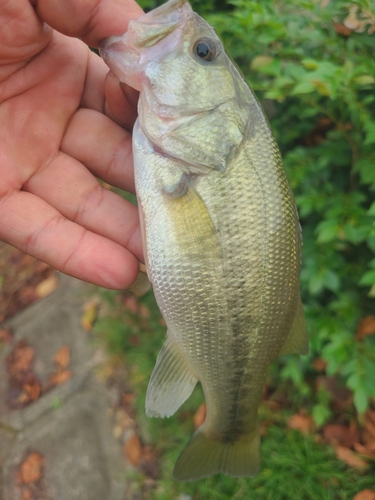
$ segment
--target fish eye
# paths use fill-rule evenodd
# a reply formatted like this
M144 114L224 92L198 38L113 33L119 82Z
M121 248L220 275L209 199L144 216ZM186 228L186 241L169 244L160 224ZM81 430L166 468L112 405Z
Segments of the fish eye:
M198 56L201 60L209 62L213 61L218 56L219 52L217 45L214 41L206 38L202 38L195 42L193 49L193 53Z

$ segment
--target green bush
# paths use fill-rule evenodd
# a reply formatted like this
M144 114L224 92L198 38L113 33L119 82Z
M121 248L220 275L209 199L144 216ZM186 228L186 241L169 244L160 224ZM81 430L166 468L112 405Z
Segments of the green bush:
M361 413L365 411L371 397L375 397L375 336L367 336L359 342L355 336L360 319L375 313L375 54L375 4L369 0L272 0L252 1L246 0L193 2L193 7L213 25L222 38L228 51L239 65L250 85L269 112L271 125L283 155L285 167L297 202L303 233L302 295L310 332L310 355L306 359L288 358L281 366L283 378L292 378L304 395L310 391L304 380L312 370L312 360L320 355L326 362L328 375L339 374L354 394L355 407ZM329 414L325 409L327 405L318 401L314 412L317 421L323 421ZM149 1L142 4L151 8L162 2ZM348 29L343 21L354 29Z

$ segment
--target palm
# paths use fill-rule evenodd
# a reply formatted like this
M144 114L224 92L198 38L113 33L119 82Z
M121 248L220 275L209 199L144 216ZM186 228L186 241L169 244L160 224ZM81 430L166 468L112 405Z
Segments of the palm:
M129 285L135 278L141 253L137 213L135 208L120 197L102 187L96 177L128 190L133 190L130 134L105 115L104 111L121 124L130 127L135 115L134 107L130 105L113 78L105 79L107 70L103 62L81 41L44 28L27 0L18 0L0 5L0 21L3 26L9 26L0 45L0 62L7 62L0 67L0 213L0 238L68 273L104 286L118 288ZM45 0L38 5L38 13L50 24L64 31L64 18L60 15L54 20L53 0ZM67 22L65 32L72 29L72 23ZM94 27L86 38L95 37ZM70 6L67 1L67 18Z

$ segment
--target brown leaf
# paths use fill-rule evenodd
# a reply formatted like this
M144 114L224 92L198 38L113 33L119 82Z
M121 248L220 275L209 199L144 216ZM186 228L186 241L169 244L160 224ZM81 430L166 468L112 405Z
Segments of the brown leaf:
M98 305L98 301L96 300L92 300L90 301L84 305L84 310L83 314L81 318L81 324L82 328L86 331L91 331L97 317Z
M70 361L70 347L65 345L60 348L56 353L54 358L54 362L60 367L64 369L69 365Z
M368 410L366 413L365 418L364 425L363 438L366 444L371 446L371 448L373 444L375 450L375 411Z
M39 398L41 393L41 389L40 384L36 376L31 372L31 371L24 373L19 379L11 378L10 377L9 384L8 403L11 408L16 409L21 409L31 403L35 401Z
M342 36L347 37L352 33L352 30L343 24L339 22L335 22L334 25L335 32Z
M124 393L126 392L122 393L121 400L123 405L128 406L133 404L135 400L135 395L132 393Z
M327 366L327 362L323 359L321 358L317 358L313 361L313 365L316 371L319 372L325 372L326 366Z
M362 318L360 322L359 323L356 334L356 338L357 340L361 340L367 336L375 334L375 316L367 316L363 318Z
M53 274L38 284L35 288L36 293L39 298L44 298L52 293L57 289L59 282L58 278L56 274Z
M62 370L64 371L59 371L55 373L53 373L50 377L50 383L54 386L60 385L64 383L70 379L74 373L70 370Z
M34 452L30 453L23 463L21 465L21 474L20 476L22 483L27 484L34 483L40 480L42 476L44 462L44 458L38 453Z
M354 449L359 453L373 460L375 460L375 450L373 451L365 446L358 442L354 444Z
M39 399L41 393L41 389L39 381L38 381L35 376L30 382L23 385L23 390L27 397L29 403L37 400L38 399Z
M366 489L358 493L354 496L353 500L375 500L375 492L374 490Z
M348 465L351 467L356 468L362 468L367 467L368 464L364 460L359 457L351 450L350 449L343 446L337 446L335 449L336 454L337 458L343 461Z
M133 434L125 443L124 447L124 451L126 456L128 460L132 465L137 466L141 463L140 462L142 455L142 446L138 437L136 434Z
M23 373L30 370L34 360L35 352L34 348L28 345L24 340L20 340L15 346L11 353L7 356L7 367L9 375L17 377Z
M155 455L151 446L144 446L140 462L141 467L145 474L150 477L154 479L158 477L159 473L159 469L157 460Z
M7 329L0 329L0 342L3 342L8 344L12 342L12 335L11 330Z
M22 500L32 500L32 492L30 488L26 486L25 485L22 489Z
M139 314L141 318L148 319L150 315L150 310L143 304L139 304Z
M324 389L330 392L334 405L338 410L342 410L346 409L352 405L353 400L353 396L350 390L343 385L339 378L335 376L331 377L323 376L318 376L316 382L316 386L317 390Z
M323 434L325 439L329 442L334 444L338 444L348 448L352 447L359 439L359 433L356 425L354 422L349 426L337 424L331 424L324 427Z
M303 433L307 434L311 433L314 427L314 424L312 418L307 414L296 414L292 416L288 420L287 424L289 428L298 430Z
M205 403L202 403L199 407L195 414L193 418L194 428L196 429L201 426L204 422L206 417L206 407Z

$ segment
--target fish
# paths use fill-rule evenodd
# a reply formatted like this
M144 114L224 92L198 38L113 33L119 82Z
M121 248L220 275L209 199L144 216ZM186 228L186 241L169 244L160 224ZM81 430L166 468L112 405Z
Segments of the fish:
M300 297L301 231L295 202L284 169L279 150L263 110L239 70L226 53L222 42L211 26L193 10L187 0L169 0L164 4L130 22L126 34L105 39L100 46L100 55L118 78L139 91L138 117L133 130L133 149L136 191L139 209L147 274L152 284L156 300L167 326L166 339L157 359L146 393L146 415L153 417L170 417L191 394L198 381L203 389L207 411L205 421L196 431L176 461L173 474L180 481L197 480L220 472L235 477L257 475L260 462L260 445L258 411L268 366L281 355L292 353L307 355L308 343L304 312Z

